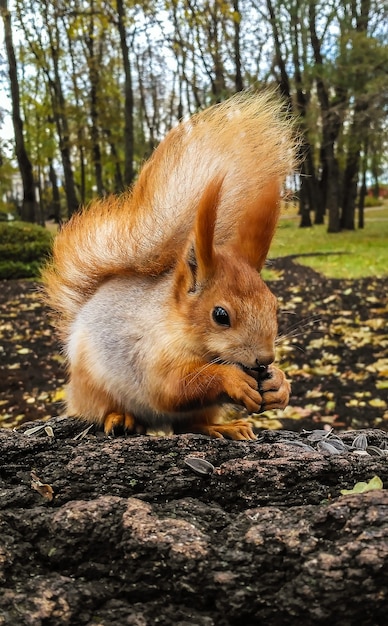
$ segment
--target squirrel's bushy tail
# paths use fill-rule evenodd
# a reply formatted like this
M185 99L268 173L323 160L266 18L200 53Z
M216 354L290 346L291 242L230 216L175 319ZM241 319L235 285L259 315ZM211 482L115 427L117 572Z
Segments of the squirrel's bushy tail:
M95 201L89 207L73 217L62 229L55 240L52 261L45 270L44 277L48 302L61 318L60 327L64 333L82 305L106 277L125 274L157 275L172 267L181 253L194 224L196 209L202 193L208 183L216 177L223 177L223 181L215 231L215 244L223 244L233 240L239 224L243 222L248 207L257 207L257 219L268 225L271 238L277 219L272 204L260 206L260 197L269 185L281 185L294 166L295 144L292 125L283 112L282 103L271 91L260 94L242 93L197 114L170 131L143 168L132 190L117 197L110 197Z

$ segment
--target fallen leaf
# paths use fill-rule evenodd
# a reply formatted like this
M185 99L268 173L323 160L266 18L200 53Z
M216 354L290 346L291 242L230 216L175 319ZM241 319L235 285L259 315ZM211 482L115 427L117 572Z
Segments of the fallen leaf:
M341 490L341 495L350 495L364 493L368 491L375 490L383 489L383 485L382 481L378 476L374 476L369 482L360 482L356 483L353 489L349 490L345 489Z

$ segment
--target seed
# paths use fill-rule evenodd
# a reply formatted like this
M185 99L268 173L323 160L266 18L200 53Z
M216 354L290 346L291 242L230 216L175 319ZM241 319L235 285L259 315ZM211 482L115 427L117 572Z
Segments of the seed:
M213 465L209 462L203 459L196 457L186 457L184 461L186 465L187 465L197 474L202 476L207 475L211 475L215 469Z

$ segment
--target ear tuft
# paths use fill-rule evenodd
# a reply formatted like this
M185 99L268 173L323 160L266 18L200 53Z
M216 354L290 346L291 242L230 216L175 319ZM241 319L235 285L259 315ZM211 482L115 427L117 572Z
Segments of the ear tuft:
M278 180L273 180L264 187L257 201L244 207L243 218L239 226L236 238L233 245L233 249L253 267L261 271L263 266L271 244L279 217L280 209L280 185ZM244 202L243 196L241 201Z
M198 265L196 256L195 251L194 243L192 242L188 249L186 257L186 261L191 277L190 286L188 290L190 292L195 292L198 282Z
M189 240L184 253L177 266L175 285L175 292L177 300L184 293L193 293L201 289L206 282L214 275L216 265L213 242L219 200L223 179L223 177L216 177L206 187L200 199L196 215L194 230Z
M224 177L220 176L213 179L206 187L201 197L196 216L194 233L196 262L198 270L198 281L203 282L210 278L215 269L214 248L213 241L217 215L217 210L220 198L222 185Z

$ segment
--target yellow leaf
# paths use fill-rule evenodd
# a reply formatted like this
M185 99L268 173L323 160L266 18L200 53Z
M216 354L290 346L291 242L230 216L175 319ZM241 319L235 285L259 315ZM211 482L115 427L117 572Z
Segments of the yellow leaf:
M375 408L385 408L386 406L386 402L383 400L379 398L374 398L376 399L373 399L368 402L369 404L370 405Z
M65 398L65 388L64 390L63 388L58 390L52 395L51 400L53 402L60 402L64 400Z
M344 489L339 492L343 495L350 495L362 493L373 490L383 489L383 485L382 481L378 476L374 476L369 482L359 482L350 490Z
M368 320L367 324L372 328L375 330L379 330L381 328L385 328L386 326L386 320L383 318L373 318L369 320Z
M23 355L27 354L31 352L28 348L22 348L18 350L17 349L17 353Z

